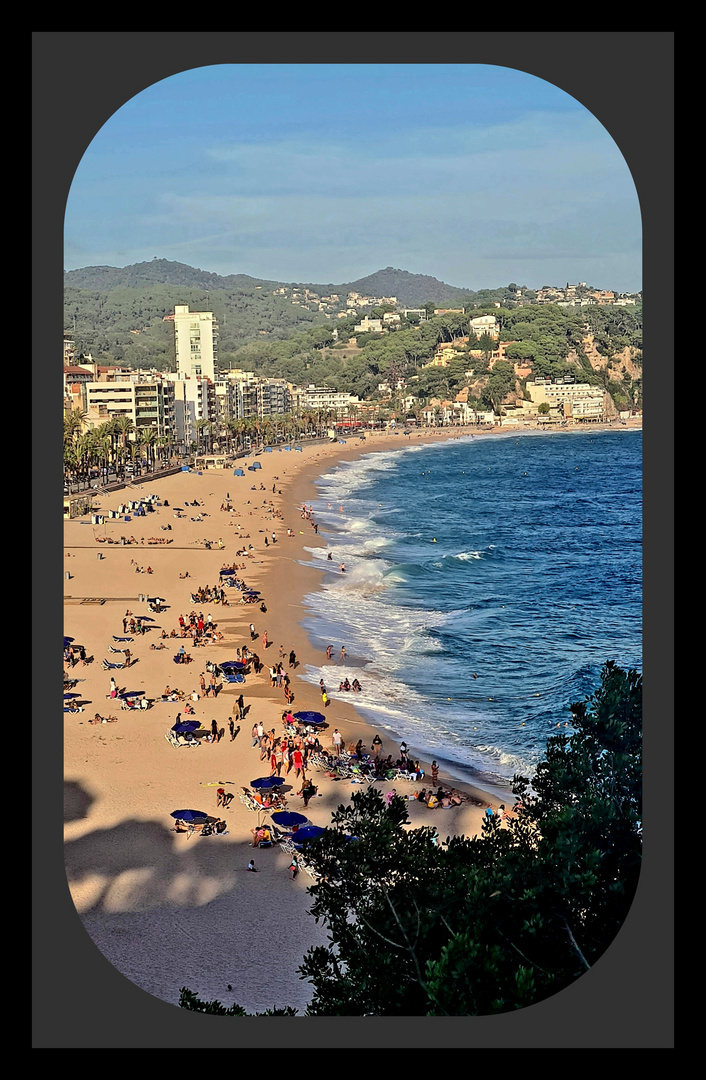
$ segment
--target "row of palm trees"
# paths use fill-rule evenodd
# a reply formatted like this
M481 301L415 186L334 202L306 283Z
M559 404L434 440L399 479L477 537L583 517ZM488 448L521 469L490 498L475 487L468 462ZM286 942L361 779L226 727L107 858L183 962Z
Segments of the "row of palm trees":
M307 410L299 414L275 414L262 417L256 416L227 421L222 427L212 421L198 420L196 426L197 441L191 447L192 451L199 455L217 451L223 453L239 453L249 447L274 445L278 442L291 442L307 436L324 437L331 426L343 418L343 412L329 409Z
M162 436L158 436L153 428L136 429L130 417L119 417L111 419L96 427L88 427L86 413L80 410L73 410L64 416L63 455L65 481L70 484L89 482L92 470L106 468L118 474L124 474L126 465L143 461L148 471L152 471L157 463L167 461L176 449L174 441Z
M92 470L105 468L124 476L126 465L143 462L148 472L168 460L179 450L175 439L157 435L152 427L137 428L129 417L115 417L96 427L88 426L86 413L75 408L64 416L63 456L65 481L72 485L90 482ZM305 437L325 437L329 429L341 420L361 420L364 414L354 406L347 412L321 408L304 411L298 414L284 414L236 419L220 425L213 421L201 420L196 421L196 440L187 450L198 455L216 452L236 454L252 447L273 445L279 442L292 442ZM376 419L383 421L394 417L398 411L391 402L380 406Z

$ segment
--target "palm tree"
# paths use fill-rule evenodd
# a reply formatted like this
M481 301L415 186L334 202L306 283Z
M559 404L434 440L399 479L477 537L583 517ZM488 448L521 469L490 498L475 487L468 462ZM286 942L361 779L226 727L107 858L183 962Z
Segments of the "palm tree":
M155 430L150 427L145 427L140 431L138 441L140 454L144 454L145 460L147 465L148 471L152 471L154 462L154 449L157 436Z

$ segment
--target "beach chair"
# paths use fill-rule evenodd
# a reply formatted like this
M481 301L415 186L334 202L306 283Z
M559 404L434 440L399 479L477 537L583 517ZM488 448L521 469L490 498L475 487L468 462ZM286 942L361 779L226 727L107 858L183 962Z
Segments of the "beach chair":
M165 739L173 746L178 748L182 746L188 744L181 743L173 732L170 731L165 733Z
M124 643L125 642L132 642L134 639L131 637L122 637L113 635L113 641Z
M124 664L114 663L109 662L108 660L104 659L102 665L104 670L121 670L124 668Z
M115 647L109 645L109 650L114 653L123 654L124 650L123 649L113 648Z

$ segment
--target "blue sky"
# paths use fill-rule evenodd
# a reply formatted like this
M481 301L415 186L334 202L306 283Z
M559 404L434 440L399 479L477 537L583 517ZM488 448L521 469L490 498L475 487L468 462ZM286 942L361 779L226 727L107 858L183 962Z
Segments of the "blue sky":
M241 273L274 280L341 284L390 265L473 289L502 286L512 281L532 287L583 280L600 287L632 292L641 289L641 220L634 183L620 151L606 130L581 103L549 82L513 69L487 65L239 64L195 68L156 83L125 103L94 137L76 171L65 214L65 269L94 265L122 266L159 257L222 274Z

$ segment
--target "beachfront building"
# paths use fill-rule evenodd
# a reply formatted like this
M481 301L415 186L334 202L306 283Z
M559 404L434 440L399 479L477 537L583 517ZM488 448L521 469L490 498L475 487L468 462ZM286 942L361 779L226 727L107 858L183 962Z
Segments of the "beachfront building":
M531 401L536 405L546 402L552 409L556 409L566 418L572 418L576 420L599 422L606 418L608 411L607 395L602 387L581 383L558 381L553 382L547 379L526 383L526 391Z
M292 387L293 409L297 414L306 411L316 411L329 412L338 416L347 416L349 412L360 407L360 399L347 393L335 390L329 387L319 387L312 384L305 388Z
M144 429L152 429L157 437L174 438L175 431L174 391L171 383L159 373L149 373L108 368L98 370L97 380L84 382L86 422L86 427L97 427L114 419L127 418L133 423L134 437L138 437Z
M211 424L215 427L217 411L217 397L214 384L208 379L201 377L188 377L175 373L168 373L164 378L173 386L174 402L174 423L176 439L183 452L199 442L199 433L204 424Z
M183 376L208 378L214 381L217 349L218 329L212 312L190 312L188 305L176 305L174 312L176 367L177 373Z

